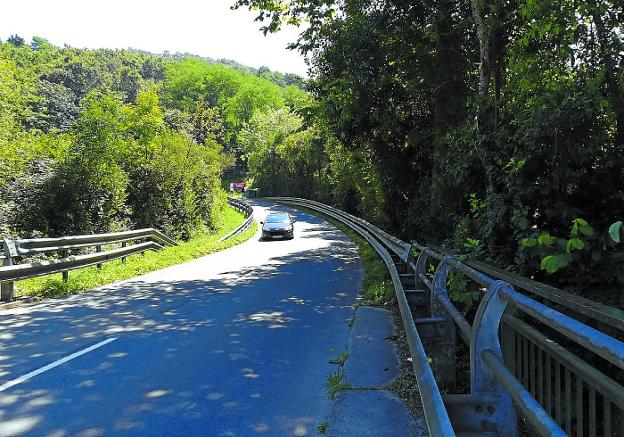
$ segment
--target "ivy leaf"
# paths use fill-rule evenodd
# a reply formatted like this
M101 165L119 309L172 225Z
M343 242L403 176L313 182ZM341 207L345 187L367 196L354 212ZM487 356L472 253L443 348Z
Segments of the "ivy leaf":
M567 242L566 247L566 252L570 253L571 252L576 249L576 250L580 250L584 248L586 246L585 242L581 240L576 238L572 238Z
M618 221L614 223L609 227L609 234L612 240L617 243L621 243L621 230L623 223L622 221Z
M549 273L554 273L568 265L568 260L566 257L559 255L550 255L542 259L541 264L541 269L545 270Z

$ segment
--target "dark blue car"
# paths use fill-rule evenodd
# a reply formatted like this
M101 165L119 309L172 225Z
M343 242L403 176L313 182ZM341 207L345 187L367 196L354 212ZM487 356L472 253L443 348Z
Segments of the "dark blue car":
M260 222L262 226L262 232L261 239L290 239L294 238L294 221L290 215L286 213L271 213L266 217L264 222Z

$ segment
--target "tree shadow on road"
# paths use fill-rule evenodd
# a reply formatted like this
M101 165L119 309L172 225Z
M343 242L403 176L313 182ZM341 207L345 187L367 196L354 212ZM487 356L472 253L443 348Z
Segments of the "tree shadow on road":
M120 338L98 352L100 358L85 368L79 362L64 366L0 393L0 434L61 435L116 433L134 435L155 432L154 414L161 418L156 421L170 424L176 421L190 434L211 435L301 435L312 434L318 418L314 412L296 408L296 400L280 414L259 421L250 411L262 411L267 396L275 395L275 387L263 385L262 367L255 361L271 343L288 345L299 336L321 350L326 345L313 343L332 340L334 332L345 328L352 315L362 277L356 248L340 231L302 212L300 219L315 225L302 231L299 239L314 234L329 242L326 247L273 257L264 265L223 272L213 279L163 281L133 280L104 287L90 293L49 300L41 304L4 312L0 321L0 384L43 366L106 338ZM216 367L235 368L237 377L227 383L250 390L241 399L234 398L222 381L217 380L195 386L191 380L185 390L169 387L166 379L156 385L151 377L141 382L140 358L169 363L172 369L184 354L191 358L206 360ZM97 381L107 372L128 388L126 401L112 402ZM309 378L316 372L325 372L323 365L334 351L327 347L317 358L317 367L306 367ZM287 374L295 360L283 349L282 363L271 364ZM150 343L150 349L141 350L142 343ZM302 402L312 394L300 394ZM216 341L226 331L227 338ZM126 369L117 375L118 368ZM305 381L305 373L298 378ZM290 384L298 384L296 377ZM338 343L332 347L346 346Z

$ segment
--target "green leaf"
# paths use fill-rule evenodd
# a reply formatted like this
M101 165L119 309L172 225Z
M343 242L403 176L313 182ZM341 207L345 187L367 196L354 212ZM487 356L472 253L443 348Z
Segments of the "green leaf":
M467 238L467 240L465 244L464 243L464 247L468 249L477 247L480 243L480 240L477 239Z
M532 247L536 246L538 242L537 241L535 238L525 238L521 240L521 245L524 247Z
M593 228L589 225L587 221L581 218L578 218L572 221L573 226L572 228L571 235L575 237L579 234L579 231L582 235L589 236L593 236L594 232Z
M541 269L545 270L549 273L554 273L568 265L568 260L566 257L559 255L550 255L542 259L541 264Z
M566 247L566 251L569 253L576 249L576 250L580 250L584 248L586 246L585 242L581 240L576 238L572 238L567 242Z
M571 222L575 225L581 226L585 226L588 225L588 222L585 220L581 218L577 218Z
M586 226L581 226L579 229L581 233L582 234L586 236L592 236L594 233L594 231L592 227L588 225L584 225Z
M622 221L618 221L614 223L609 227L609 234L612 240L617 243L621 243L621 230L623 223Z
M542 233L538 238L538 244L544 246L550 246L554 241L555 239L556 238L547 233Z

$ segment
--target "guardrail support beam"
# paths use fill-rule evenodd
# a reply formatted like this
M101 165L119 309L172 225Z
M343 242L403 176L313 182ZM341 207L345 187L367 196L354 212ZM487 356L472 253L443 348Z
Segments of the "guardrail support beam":
M506 323L502 323L500 328L501 330L501 345L502 353L505 365L510 372L515 375L516 373L516 331L511 326ZM508 304L508 305L504 312L505 315L514 316L516 315L516 309L514 304Z
M416 261L414 270L415 276L415 280L416 288L421 289L428 289L420 277L421 273L426 275L426 270L428 258L429 258L425 251L423 250L418 257Z
M477 396L488 395L494 400L491 404L492 420L496 429L492 430L506 436L517 436L516 414L510 395L496 380L492 371L482 357L484 351L489 351L497 356L502 362L503 358L498 335L502 317L507 306L507 302L501 298L499 292L502 287L509 286L506 282L499 280L492 283L488 288L480 304L474 319L470 344L470 372L471 394Z
M447 280L450 269L445 259L443 259L437 268L433 281L433 291L430 298L431 306L431 316L443 320L441 323L441 336L432 342L432 368L437 382L441 389L455 386L456 380L456 328L454 322L443 306L438 300L437 295L448 297L448 293L446 287Z

